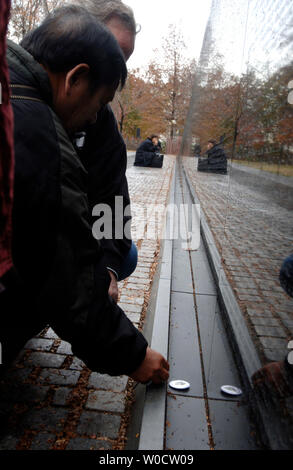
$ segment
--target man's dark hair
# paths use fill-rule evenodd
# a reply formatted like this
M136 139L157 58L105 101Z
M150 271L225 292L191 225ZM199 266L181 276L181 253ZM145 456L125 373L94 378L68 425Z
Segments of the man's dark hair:
M208 143L212 143L214 145L218 144L216 143L218 142L214 139L210 139L209 141L208 139Z
M153 138L158 138L159 140L159 136L154 134L149 137L151 141Z
M109 30L94 18L91 14L81 7L73 5L59 8L45 18L42 24L34 30L26 35L20 45L25 49L40 63L49 68L52 73L67 72L80 63L85 63L90 67L91 83L93 90L102 85L124 86L127 75L127 70L122 52L116 40Z

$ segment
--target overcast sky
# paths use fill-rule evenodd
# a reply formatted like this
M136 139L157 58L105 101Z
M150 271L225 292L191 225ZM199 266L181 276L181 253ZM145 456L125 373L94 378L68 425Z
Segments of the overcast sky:
M141 26L141 32L137 35L135 51L128 62L128 68L144 67L153 56L153 49L158 48L159 50L163 37L168 33L168 25L173 23L181 27L187 48L187 56L198 59L212 0L125 0L125 3L132 7L134 11L136 20Z

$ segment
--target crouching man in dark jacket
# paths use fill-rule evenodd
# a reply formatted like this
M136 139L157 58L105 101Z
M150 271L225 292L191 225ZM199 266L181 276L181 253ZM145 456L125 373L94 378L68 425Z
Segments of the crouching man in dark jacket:
M0 339L3 349L3 362L13 358L16 332L18 336L17 348L49 323L62 339L71 343L73 352L93 370L112 375L126 374L141 382L152 381L158 383L168 378L168 364L162 355L150 349L146 341L108 294L110 278L104 262L101 250L97 250L97 242L92 235L87 194L87 173L72 144L74 134L96 120L96 113L112 99L117 88L125 83L127 72L123 55L113 35L82 8L69 6L55 11L35 30L27 35L19 46L10 42L8 50L15 128L15 194L13 214L13 260L20 279L18 289L11 290L7 285L6 295L1 297L1 318Z
M198 171L206 172L223 174L227 174L227 158L225 153L222 147L213 139L208 141L207 150L206 155L207 153L207 158L199 159L198 164Z
M163 155L158 155L158 144L159 140L157 135L153 135L148 138L140 144L137 150L135 159L134 166L151 167L162 167L163 163Z

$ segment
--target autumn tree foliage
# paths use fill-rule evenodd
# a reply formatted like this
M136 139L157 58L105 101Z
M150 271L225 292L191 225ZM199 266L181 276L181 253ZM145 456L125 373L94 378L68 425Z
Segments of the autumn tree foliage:
M122 92L116 94L112 106L117 119L120 131L126 137L135 137L137 128L140 128L142 136L146 136L154 132L154 128L157 134L165 131L165 126L162 122L161 113L162 110L159 91L159 86L156 79L157 75L156 70L150 66L147 72L143 74L137 69L129 73L126 85Z
M139 69L129 72L127 81L125 87L122 92L116 94L111 106L116 116L120 132L127 138L132 138L136 136L136 130L139 128L143 138L155 132L159 134L165 132L166 128L166 124L162 116L163 105L162 98L160 94L161 85L160 81L160 77L157 69L150 64L148 70L142 73Z
M256 111L259 118L266 153L275 153L275 158L286 159L286 153L293 144L293 107L288 102L288 84L292 77L292 67L293 63L279 69L262 82L259 95L256 101ZM271 159L274 156L270 155Z
M213 138L217 140L221 136L229 137L231 141L235 132L235 123L236 115L241 113L241 110L237 107L239 90L236 77L232 77L226 74L222 67L219 66L210 72L205 82L200 85L199 94L199 100L197 101L196 114L194 118L194 124L193 133L204 147L209 139Z
M161 66L161 71L164 84L163 87L165 101L164 112L164 116L167 123L170 138L172 139L176 133L182 133L187 109L191 95L193 66L187 60L184 55L184 51L186 47L183 39L182 32L174 25L169 25L168 35L164 38L162 46L164 54L164 59Z
M194 117L193 132L194 139L204 148L211 137L217 140L222 136L230 157L277 162L286 162L290 157L290 149L293 144L293 107L287 102L288 92L288 83L292 77L292 64L283 67L273 73L265 72L261 74L251 68L240 77L226 73L219 64L210 70L207 76L200 86L198 102Z
M40 24L40 23L48 13L55 9L56 7L61 6L64 0L12 0L10 19L9 30L9 35L19 42L26 34Z
M148 64L146 70L135 70L130 72L128 78L126 86L123 91L116 96L113 106L119 125L124 137L134 137L138 126L141 130L141 134L143 138L154 132L171 139L178 135L182 135L185 120L191 95L192 84L195 71L195 61L187 60L184 54L185 46L181 31L171 24L167 35L163 40L161 48L155 51L155 59Z

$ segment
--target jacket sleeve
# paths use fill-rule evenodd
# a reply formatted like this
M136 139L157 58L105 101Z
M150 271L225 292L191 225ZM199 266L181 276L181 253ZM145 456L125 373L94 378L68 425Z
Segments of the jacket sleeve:
M144 337L128 318L119 306L109 297L108 292L110 278L103 261L102 257L95 263L93 277L93 287L90 286L90 276L86 277L85 272L79 273L77 281L68 268L68 256L66 255L67 267L60 257L56 267L56 271L52 270L54 287L47 292L42 303L46 310L51 309L47 320L59 337L71 344L73 353L85 363L87 367L94 371L111 375L129 375L137 369L144 359L146 353L147 343ZM64 299L71 299L70 306L59 304L56 309L56 301L50 306L52 295L56 300L56 295ZM66 240L62 240L62 254L68 252ZM64 276L64 270L68 270L67 275Z
M98 204L106 204L111 208L112 216L112 239L102 238L101 245L104 251L104 257L106 266L117 272L131 247L131 235L130 230L123 230L130 225L131 216L130 209L130 202L127 179L126 177L127 157L126 147L118 128L116 120L111 108L107 105L100 114L96 124L88 129L85 146L82 152L82 159L88 171L88 192L91 211ZM118 208L119 206L118 219L115 209L115 197L119 197ZM96 219L94 217L91 222L94 223Z
M142 362L146 354L147 342L144 337L135 327L118 305L108 296L109 281L109 277L102 260L95 266L95 293L86 320L83 325L82 329L85 333L82 341L77 321L75 322L76 330L72 339L72 351L85 362L90 369L112 375L129 375L137 369Z

